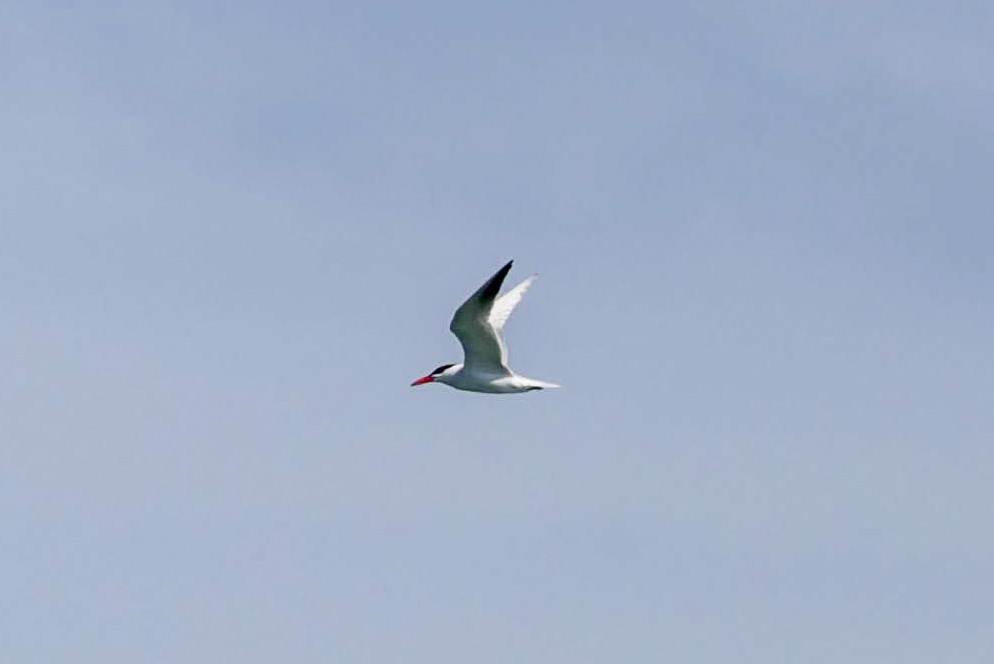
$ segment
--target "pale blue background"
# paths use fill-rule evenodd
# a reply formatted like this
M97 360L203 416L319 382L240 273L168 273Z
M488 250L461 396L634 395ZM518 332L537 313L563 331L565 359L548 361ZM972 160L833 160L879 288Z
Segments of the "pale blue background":
M989 662L994 646L994 351L994 222L994 11L990 2L419 3L235 2L13 2L0 5L0 451L0 659L5 662L866 662ZM542 275L507 327L513 366L527 375L563 383L564 390L500 398L407 384L460 354L446 324L458 303L509 257L517 260L509 281Z

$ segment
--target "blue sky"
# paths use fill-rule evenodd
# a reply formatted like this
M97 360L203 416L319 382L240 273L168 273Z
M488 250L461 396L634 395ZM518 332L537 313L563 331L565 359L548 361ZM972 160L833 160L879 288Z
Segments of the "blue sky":
M992 650L994 423L992 207L994 12L986 3L527 3L13 2L0 8L0 287L6 332L0 336L0 504L2 510L0 659L13 662L328 662L983 662ZM408 383L441 363L461 359L447 321L462 299L510 257L517 261L508 281L541 274L506 328L514 368L565 385L560 391L497 398Z

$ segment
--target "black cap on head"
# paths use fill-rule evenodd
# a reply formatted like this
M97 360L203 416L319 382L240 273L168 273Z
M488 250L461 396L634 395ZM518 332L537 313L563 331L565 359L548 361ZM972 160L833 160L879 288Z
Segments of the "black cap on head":
M433 376L439 374L443 372L454 365L452 364L444 364L432 371L429 375Z

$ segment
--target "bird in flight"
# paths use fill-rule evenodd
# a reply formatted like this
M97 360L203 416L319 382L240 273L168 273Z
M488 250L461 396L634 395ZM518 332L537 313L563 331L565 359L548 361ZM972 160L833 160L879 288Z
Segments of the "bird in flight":
M498 298L498 292L513 263L509 261L490 278L457 309L450 324L450 329L458 339L464 350L464 362L460 364L444 364L412 383L411 387L434 382L442 383L461 390L489 393L515 393L559 387L559 385L517 375L507 365L507 348L502 335L503 328L510 315L537 276L532 275Z

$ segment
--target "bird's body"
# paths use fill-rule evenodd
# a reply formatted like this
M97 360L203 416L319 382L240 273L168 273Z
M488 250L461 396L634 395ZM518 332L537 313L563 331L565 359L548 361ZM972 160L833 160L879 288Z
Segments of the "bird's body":
M411 386L439 382L461 390L489 393L516 393L558 387L558 385L517 375L507 365L507 349L503 339L502 331L505 323L535 278L530 276L498 299L497 294L514 261L509 261L458 308L450 324L450 329L460 341L464 351L464 363L442 365L431 373L413 382Z
M488 393L516 393L548 388L560 387L558 385L517 375L512 372L504 374L465 370L463 364L457 364L452 367L453 374L434 375L434 382L441 382L460 390Z

